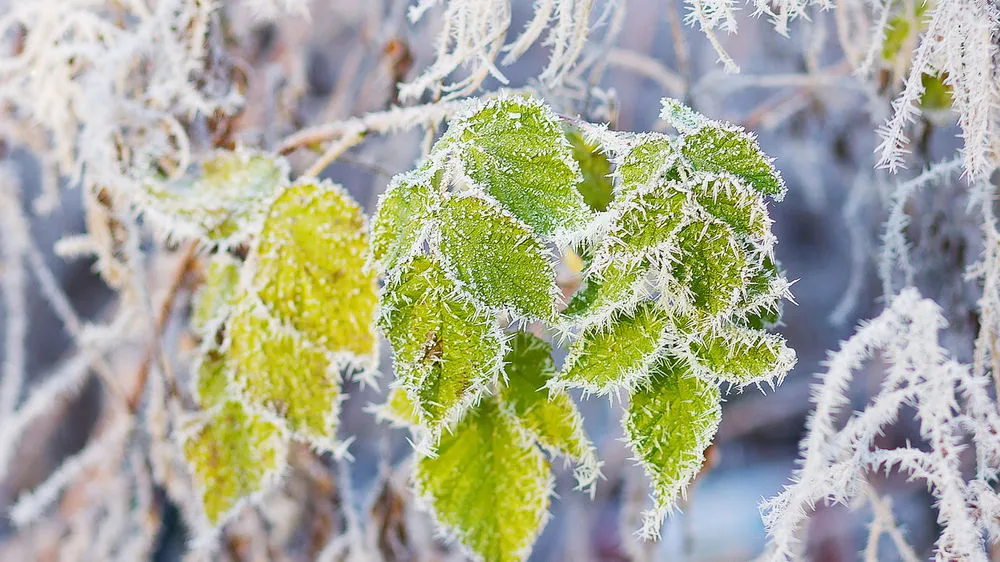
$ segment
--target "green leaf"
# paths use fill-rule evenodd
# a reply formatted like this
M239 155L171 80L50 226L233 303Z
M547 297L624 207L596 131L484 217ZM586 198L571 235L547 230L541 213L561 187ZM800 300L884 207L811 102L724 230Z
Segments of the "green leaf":
M636 454L638 460L652 480L655 497L655 508L646 512L640 534L646 538L658 538L662 520L698 473L704 461L704 452L714 438L721 416L720 393L715 385L693 376L682 361L665 357L653 368L651 377L632 395L628 409L623 419L625 434Z
M240 505L248 498L265 490L278 481L286 461L286 443L278 426L257 415L247 412L239 402L230 401L225 403L208 418L206 422L184 441L183 448L185 458L192 471L195 488L201 499L204 513L210 525L214 527L236 514Z
M770 158L762 152L753 134L744 131L742 127L711 122L696 131L684 137L682 153L694 170L715 173L728 172L745 181L758 192L781 199L785 192L784 182L774 167Z
M260 216L263 201L287 182L288 166L284 159L261 153L219 151L201 164L200 170L182 179L159 184L146 185L146 204L148 213L156 220L166 223L171 230L182 235L193 235L215 243L232 244L253 230L251 226Z
M581 487L591 485L598 476L596 452L583 430L583 420L572 398L564 391L557 389L550 390L547 385L555 374L551 344L530 333L519 331L511 342L511 347L505 358L507 381L498 394L504 408L509 408L518 424L528 431L543 447L583 463L582 471L578 471Z
M430 174L413 173L395 177L388 189L380 198L371 229L371 242L373 259L381 263L385 270L392 270L407 259L420 251L419 243L424 239L426 227L438 198L432 186Z
M891 62L901 50L904 43L910 35L911 31L911 23L908 18L901 16L897 16L890 19L886 26L885 37L882 48L882 58L886 61Z
M733 177L709 175L695 180L697 192L696 200L706 212L730 226L735 233L756 240L764 240L770 236L770 221L765 204L757 193L750 190Z
M588 143L581 133L575 131L567 132L567 137L572 147L572 154L581 169L583 180L577 187L585 202L592 210L600 212L606 211L613 197L611 173L612 169L611 164L606 155L602 153L596 144Z
M410 399L405 388L401 386L393 386L390 391L384 403L374 408L374 413L380 421L387 421L396 426L405 427L415 427L420 425L419 414L415 405Z
M555 315L559 291L555 283L555 272L544 245L515 219L477 196L452 196L443 203L440 215L440 252L464 289L488 306L498 309L508 309L527 318L552 319Z
M526 559L536 538L544 525L553 484L551 472L542 454L501 410L493 399L487 399L474 409L448 434L442 436L435 456L418 458L414 476L417 491L432 507L436 518L476 558L491 562L514 562Z
M731 230L724 224L714 221L695 221L683 227L678 236L679 248L672 272L679 293L688 294L693 305L707 314L717 314L727 309L739 296L738 290L745 285L744 277L747 259L742 249L732 238Z
M772 326L777 323L780 317L781 305L781 299L787 296L789 283L785 279L780 269L769 254L765 254L759 258L755 257L752 249L748 249L747 254L752 262L759 263L747 283L745 294L737 304L738 317L734 320L751 328L760 329Z
M195 298L191 318L192 327L196 333L203 337L209 337L229 313L236 293L242 262L225 253L220 253L212 257L209 263L204 282Z
M408 265L397 280L391 281L384 291L380 324L393 347L397 375L415 406L422 424L435 432L444 424L457 420L468 407L478 401L490 383L496 380L500 372L504 353L503 338L493 319L479 312L472 303L460 294L438 265L424 257L418 257Z
M228 368L226 355L217 348L210 348L199 356L194 367L195 379L195 396L203 410L207 410L226 401L230 397L227 390L228 384L227 370Z
M246 403L283 421L295 436L325 450L334 450L340 397L339 367L328 352L305 339L293 329L270 316L263 305L254 301L251 295L243 295L229 321L229 355L234 381Z
M899 53L915 27L918 33L927 28L927 22L923 18L928 6L929 2L921 0L915 3L912 16L905 14L898 15L890 19L886 26L885 40L883 41L882 56L885 61L892 62Z
M611 262L605 267L599 270L591 270L585 278L585 287L574 294L563 315L572 320L582 320L586 323L598 321L615 311L630 307L645 295L645 278L650 268L646 263L620 260Z
M615 172L619 180L616 186L616 195L620 196L653 183L659 183L661 179L674 179L671 174L676 158L676 154L669 137L656 133L648 133L639 135L626 135L633 147L624 155Z
M360 358L367 366L374 361L376 341L373 326L377 297L374 272L364 270L368 249L368 240L364 218L359 207L339 186L326 182L303 181L290 186L275 199L267 213L254 260L256 267L253 280L261 299L275 317L299 331L307 340L333 353Z
M784 338L780 335L767 333L761 330L746 328L731 324L730 323L691 337L689 346L692 361L705 376L720 379L740 386L766 381L779 382L795 364L796 359L795 352L787 346Z
M932 111L943 111L951 108L953 103L953 92L951 87L945 81L947 73L937 76L931 75L924 73L921 77L922 84L924 91L921 96L919 102L922 109Z
M575 230L587 224L592 215L576 187L581 179L580 171L556 116L541 102L531 98L510 96L492 99L481 104L469 115L454 122L445 138L457 138L460 142L449 145L457 149L467 175L514 215L542 236L555 236Z
M677 231L685 217L684 206L688 199L688 193L679 182L667 181L638 188L621 201L619 215L610 230L604 250L612 259L649 255L651 251L670 242L676 236Z
M554 385L579 387L591 392L603 394L622 388L629 389L648 374L648 368L655 358L661 346L664 331L668 322L667 316L650 301L639 305L634 312L613 317L609 326L596 325L587 328L571 347L563 368Z

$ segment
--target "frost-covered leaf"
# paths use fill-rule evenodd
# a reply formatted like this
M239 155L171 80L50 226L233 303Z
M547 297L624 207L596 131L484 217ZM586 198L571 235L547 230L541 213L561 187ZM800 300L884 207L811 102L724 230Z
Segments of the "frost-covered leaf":
M285 465L287 441L283 438L280 427L258 415L248 412L239 402L228 401L212 414L202 426L185 439L183 446L184 456L193 473L195 487L201 499L204 513L210 525L216 526L235 513L237 507L248 498L265 490L278 479Z
M611 164L607 156L601 152L598 146L587 142L585 138L579 132L573 131L566 134L572 148L572 155L580 167L583 179L577 188L583 197L586 204L595 211L602 212L606 210L613 198Z
M664 331L668 322L667 316L650 301L639 305L632 313L619 315L611 319L608 326L597 325L587 328L571 347L562 370L553 386L570 386L583 388L588 391L603 394L622 388L629 388L647 375L649 365L653 362L661 346Z
M611 253L613 257L642 256L654 249L669 242L677 235L677 230L685 219L684 206L689 196L683 185L678 182L668 181L638 188L620 202L621 210L609 232L605 251Z
M221 253L211 257L206 273L204 282L195 299L191 316L191 321L194 331L204 337L209 336L208 332L216 328L228 313L233 303L239 279L242 262L225 253Z
M751 256L751 261L758 261L756 268L750 277L743 297L737 304L737 309L744 318L735 320L751 328L761 329L772 326L779 320L781 309L781 299L787 295L789 283L784 278L780 268L768 254L758 260L753 258L754 254L749 248L746 255Z
M438 522L446 526L454 537L477 558L492 562L518 562L525 559L546 520L549 500L553 487L553 478L544 456L502 411L494 399L487 399L468 413L452 432L443 435L434 456L420 458L416 464L414 479L418 493L431 507Z
M682 135L696 131L710 122L707 118L690 108L679 100L671 98L665 98L661 100L661 110L660 117L672 126Z
M230 243L258 219L264 202L287 182L288 166L284 159L261 153L220 151L215 153L201 164L200 169L190 176L180 180L147 186L145 201L148 210L172 230L182 234L193 234L214 243Z
M358 206L342 188L328 182L303 181L290 186L275 199L267 213L255 258L254 284L272 315L296 329L309 341L333 353L369 358L374 355L376 342L373 326L377 297L374 273L365 270L368 248L365 220Z
M409 398L406 389L401 386L393 386L390 391L385 403L378 408L377 414L380 418L388 420L397 425L408 427L418 426L420 423L419 415L414 404Z
M510 350L505 357L507 382L499 392L501 403L511 411L518 423L528 431L543 447L579 461L595 462L593 447L583 430L582 419L572 398L564 391L546 387L555 374L551 344L530 333L519 331L510 343Z
M611 261L607 266L598 271L590 271L585 279L586 285L574 295L563 314L571 320L597 321L616 310L629 307L644 295L645 278L649 268L645 262L623 261Z
M697 190L696 200L706 212L730 226L735 233L760 240L766 238L770 231L770 223L766 207L758 194L745 187L741 182L732 177L711 175L703 178L696 178Z
M746 262L746 257L742 249L732 238L732 233L726 225L715 221L697 221L684 226L678 234L679 249L672 270L679 291L690 294L692 305L709 314L717 314L731 305L738 296L737 290L743 287Z
M515 216L529 226L539 235L546 236L569 232L584 226L591 219L591 213L577 187L581 179L580 171L556 116L541 102L531 98L511 96L488 100L469 115L456 121L446 137L446 145L455 147L469 176ZM453 139L459 141L451 146L447 141Z
M227 390L227 371L228 367L227 356L217 348L212 348L201 354L196 362L194 370L195 376L195 395L202 409L207 410L226 401L229 397Z
M784 183L768 156L761 151L753 134L744 131L741 127L713 122L708 122L695 132L683 137L682 154L695 170L714 173L728 172L745 181L760 193L780 199L784 195L785 189Z
M391 270L419 251L419 245L438 197L433 187L430 175L422 173L414 173L396 177L386 192L380 197L377 210L371 226L371 243L373 259L382 264L384 270Z
M784 337L759 330L741 327L731 324L726 324L692 338L689 348L694 363L709 376L739 385L751 384L763 381L779 381L794 365L796 360L794 351L787 347Z
M395 281L384 289L380 324L394 349L396 371L411 400L416 405L422 424L435 431L444 423L458 418L469 406L479 400L490 382L495 381L500 372L504 350L502 335L491 318L480 313L469 300L463 297L437 264L423 256L412 261Z
M558 291L555 281L555 272L544 245L514 218L498 209L485 200L474 196L452 196L443 204L440 215L440 252L464 289L490 307L508 309L528 318L550 319L555 315Z
M632 395L628 409L623 419L625 434L639 461L652 479L655 498L655 508L645 513L641 535L650 538L658 536L662 519L697 474L704 460L704 452L715 435L721 416L720 393L715 385L692 375L684 362L665 357L656 364L649 379Z
M326 350L309 342L293 329L270 316L262 304L254 302L252 295L242 295L229 322L229 357L234 381L245 401L256 409L260 409L283 421L295 436L327 450L333 450L340 399L339 367Z
M618 177L618 181L616 185L616 195L620 196L652 183L659 183L659 179L670 178L670 172L676 159L675 151L668 136L654 133L639 135L634 135L629 139L633 145L629 151L624 155L615 172Z

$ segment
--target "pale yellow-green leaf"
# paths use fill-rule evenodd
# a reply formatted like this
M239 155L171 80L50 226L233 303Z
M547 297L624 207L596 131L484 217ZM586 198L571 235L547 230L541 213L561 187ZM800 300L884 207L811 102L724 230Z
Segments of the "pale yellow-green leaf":
M195 364L195 395L202 409L206 410L223 403L229 398L227 390L228 380L227 373L228 367L227 356L218 349L214 347L203 352L198 358Z
M248 404L263 410L284 421L293 435L329 451L334 448L340 396L339 367L324 348L312 344L295 331L269 315L264 306L254 302L252 296L244 295L239 301L229 323L229 358L235 384Z
M409 398L406 389L401 386L394 386L390 390L385 402L376 409L376 414L380 419L387 420L396 425L407 427L419 426L420 422L419 415L414 404Z
M417 461L414 476L417 492L432 507L435 518L476 558L490 562L518 562L526 559L535 540L545 522L553 480L548 464L540 451L501 410L491 397L469 412L451 432L443 435L434 456L422 456Z
M198 170L183 178L161 184L147 184L144 200L145 205L155 218L161 219L170 229L183 235L192 234L214 243L228 244L246 235L259 218L264 202L287 182L288 166L284 159L267 154L239 151L218 151L201 163Z
M206 421L184 441L183 448L185 458L192 472L195 488L201 500L203 511L210 525L216 526L234 514L239 505L250 497L263 491L277 481L286 463L287 443L278 425L248 411L237 401L227 401L214 411Z
M192 326L196 333L204 337L211 337L210 331L216 329L221 321L227 316L232 305L239 279L242 262L226 253L221 253L211 257L206 271L204 283L198 292L194 301L191 319Z
M376 344L373 323L377 300L374 272L365 271L368 243L365 221L359 207L342 188L328 182L301 180L283 191L268 209L254 260L256 267L253 279L260 298L274 316L299 331L305 339L333 353L355 355L370 363Z

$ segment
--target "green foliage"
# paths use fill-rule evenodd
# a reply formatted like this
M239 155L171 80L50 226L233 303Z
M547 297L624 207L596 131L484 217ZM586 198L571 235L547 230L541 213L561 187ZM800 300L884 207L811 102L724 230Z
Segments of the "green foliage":
M521 97L505 97L485 102L473 102L449 127L417 171L398 176L381 200L372 226L375 266L386 273L379 324L393 346L398 382L377 414L420 435L417 486L442 524L475 556L488 560L521 559L544 519L546 469L530 472L543 461L535 447L575 460L579 485L589 488L599 475L599 463L567 388L582 388L586 393L628 395L631 406L624 420L637 456L653 477L656 504L644 521L643 534L654 537L662 517L690 483L718 424L720 380L740 385L779 380L795 361L781 337L762 331L777 320L788 285L771 257L774 242L764 196L782 197L783 182L752 136L736 126L714 122L669 99L662 114L679 135L616 133L599 128L565 129L542 103ZM582 285L561 313L550 241L585 256ZM549 342L520 330L507 342L498 328L513 319L557 329L572 339L563 367L557 371Z
M524 97L502 97L469 107L468 112L451 123L444 137L441 150L451 158L458 157L470 181L479 186L537 234L545 236L568 232L583 226L590 220L591 214L576 186L581 180L580 170L558 120L548 107L536 100Z
M242 499L265 489L281 469L290 439L300 440L322 450L336 451L337 414L342 396L340 380L343 369L372 370L377 349L373 327L377 298L374 272L365 269L369 248L366 223L359 207L337 185L305 180L289 185L281 179L268 187L254 186L257 199L246 198L245 205L256 209L256 240L245 263L221 252L211 257L203 285L194 304L192 327L203 340L201 355L196 360L195 393L204 412L199 428L185 444L185 455L202 493L204 513L212 525L221 521L242 503Z
M585 202L592 210L600 212L606 211L613 197L612 186L612 166L607 156L599 151L599 147L593 143L588 143L581 133L572 130L566 133L572 147L572 155L580 167L583 179L577 187Z
M777 321L789 285L772 258L774 242L765 197L782 197L784 183L749 132L710 120L673 100L665 100L663 115L678 134L612 132L600 127L565 123L543 103L528 97L504 96L468 103L416 170L397 175L381 198L369 229L358 206L336 185L305 180L261 186L261 162L247 167L253 195L239 192L239 228L215 227L239 236L251 251L244 262L221 254L213 257L195 306L193 328L203 339L195 389L204 412L185 449L211 522L221 521L247 496L260 491L280 472L288 440L298 439L324 450L334 450L343 370L374 368L377 326L393 348L396 379L384 404L373 408L376 416L413 431L417 450L414 486L439 522L476 558L492 561L524 560L545 522L554 480L546 454L572 460L579 487L592 490L601 471L595 448L583 430L583 419L567 388L628 397L623 423L638 460L650 474L656 502L643 521L642 535L656 536L661 520L695 477L720 418L719 382L742 385L779 381L795 362L782 337L763 331ZM567 358L557 370L551 342L533 334L553 330L569 341ZM560 313L566 271L582 273L581 285ZM559 268L558 255L584 257ZM385 277L377 292L376 273Z
M509 308L527 318L550 319L556 314L557 291L554 269L542 243L512 217L502 212L483 199L473 196L452 196L443 204L440 215L440 252L460 283L475 297L491 307L499 309Z
M196 489L201 497L205 516L210 526L220 525L247 498L262 492L278 479L285 465L287 443L278 425L246 410L238 401L227 401L209 413L208 418L185 439L183 446L185 456L192 469Z
M373 259L384 264L385 268L390 270L400 265L409 257L418 254L425 230L437 201L431 179L428 175L417 172L396 178L381 198L372 228L371 241Z
M608 326L597 324L589 326L572 345L564 367L558 378L560 384L579 387L591 392L603 394L624 388L628 389L636 382L646 376L649 367L662 345L663 334L668 322L667 315L650 302L646 302L631 313L618 315L612 318Z
M417 462L414 478L418 494L429 502L437 519L478 559L501 562L524 560L547 518L547 511L554 481L543 455L493 399L486 399L469 413L451 432L442 437L434 456L422 456Z
M693 375L682 360L665 358L657 362L649 379L632 394L629 406L623 420L625 433L640 463L651 477L655 496L655 507L645 514L641 535L652 538L658 535L658 529L663 516L670 511L677 498L682 495L703 464L704 452L712 440L721 418L720 391L715 385Z
M505 350L502 336L490 318L478 311L473 303L458 291L455 285L432 260L420 256L408 264L402 273L386 287L383 296L380 324L395 352L396 373L416 411L419 419L435 436L443 423L455 421L468 406L479 400L489 384L497 380Z
M502 404L509 409L520 426L527 430L534 440L548 450L565 456L581 464L577 472L579 486L584 487L593 484L598 475L598 464L594 448L583 430L583 420L572 398L562 390L550 389L545 393L556 372L553 360L551 344L532 334L520 330L512 340L510 350L505 358L506 384L499 390L499 397Z

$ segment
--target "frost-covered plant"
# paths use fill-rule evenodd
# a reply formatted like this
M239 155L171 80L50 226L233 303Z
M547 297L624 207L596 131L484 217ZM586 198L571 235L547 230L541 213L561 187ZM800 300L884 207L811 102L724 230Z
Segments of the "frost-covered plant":
M811 510L820 502L851 504L857 500L873 502L877 519L872 528L881 529L869 540L869 552L876 552L880 534L889 533L903 559L917 559L896 526L891 511L880 509L881 500L869 482L870 475L899 470L915 480L924 481L934 498L942 533L936 541L936 560L987 560L986 537L997 537L1000 503L994 484L1000 471L1000 417L990 391L990 378L954 360L938 340L938 332L947 325L941 310L933 301L922 299L916 289L908 289L899 294L881 315L865 324L830 357L827 370L814 393L815 408L808 421L808 433L802 442L802 464L782 493L761 506L771 540L765 559L794 560L802 558L798 543ZM864 409L843 420L842 412L849 403L846 392L856 372L870 359L878 357L887 365L879 390ZM878 439L912 407L925 443L885 448ZM970 460L975 464L971 471L965 464Z
M373 265L387 277L380 299L379 323L395 353L395 389L379 414L414 430L418 452L414 480L418 492L438 519L473 555L489 560L516 560L524 557L546 520L553 477L539 448L579 463L576 474L580 488L593 487L600 466L567 388L580 388L590 394L627 396L629 404L622 422L632 448L654 484L655 506L645 515L641 536L658 537L661 520L697 473L720 418L719 382L740 385L779 381L795 361L783 338L762 331L776 320L788 286L772 259L773 238L764 198L783 196L784 184L766 156L743 129L708 120L672 100L665 101L663 117L675 126L678 135L620 133L558 116L537 100L513 95L467 104L416 170L396 176L381 199L372 227ZM554 250L579 252L586 260L585 285L562 310ZM525 329L570 338L569 353L560 371L553 365L551 344ZM581 168L603 172L584 175Z
M975 179L985 178L1000 164L1000 62L1000 7L988 0L917 0L902 2L873 2L850 0L833 3L827 0L754 0L755 14L766 14L780 34L788 34L790 22L797 18L807 18L809 7L836 10L838 34L849 63L860 77L868 77L879 67L893 69L902 86L892 103L892 114L879 130L882 141L878 149L879 164L894 172L903 167L910 148L909 130L922 111L952 107L958 114L965 146L962 151L966 170ZM736 6L729 0L687 0L690 10L688 21L699 25L706 34L728 71L738 72L739 68L713 33L720 29L733 34L737 29ZM859 48L858 38L861 34L870 37L866 47Z

